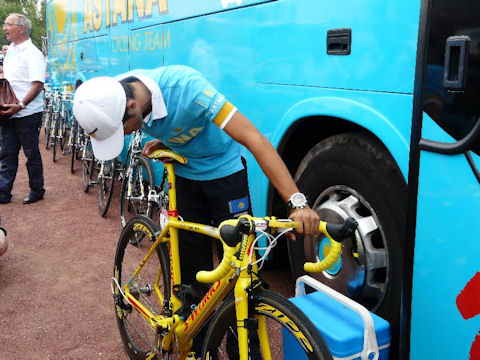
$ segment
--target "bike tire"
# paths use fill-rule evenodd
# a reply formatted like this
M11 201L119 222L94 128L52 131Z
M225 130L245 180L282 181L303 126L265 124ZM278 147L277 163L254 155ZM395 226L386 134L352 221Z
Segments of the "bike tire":
M294 346L300 353L303 349L303 356L297 352L294 358L299 359L331 360L332 356L321 335L313 324L301 310L282 296L266 289L257 288L253 297L249 298L249 318L265 319L269 341L271 356L276 359L283 359L283 336L289 334L289 341L294 341ZM230 295L216 312L206 333L203 349L202 359L239 359L237 342L233 340L236 333L235 299ZM258 337L249 335L249 355L253 358L265 358L259 351Z
M51 128L49 124L46 128L45 126L45 148L47 151L50 147Z
M55 121L54 119L54 124L52 130L51 136L52 140L51 147L52 145L52 158L53 162L56 162L56 158L57 142L57 138L59 126L59 120L58 117Z
M373 136L360 132L350 132L332 136L323 140L314 146L305 156L298 167L295 178L298 187L309 199L311 208L317 212L322 220L333 222L343 222L344 217L351 216L360 224L370 224L358 227L358 239L343 241L343 248L340 262L323 272L307 274L366 307L389 322L392 335L391 353L396 351L400 337L403 284L404 233L407 210L408 189L402 173L386 148ZM296 241L287 241L290 262L294 279L306 274L302 265L307 261L316 261L323 259L321 238L297 236ZM353 252L360 254L354 258Z
M62 116L60 124L59 129L61 128L62 130L62 134L60 138L59 139L60 147L62 151L63 154L65 154L65 148L66 142L69 132L68 119L63 117Z
M99 211L101 216L105 217L108 211L111 201L113 193L115 183L116 173L116 159L109 161L105 161L102 177L99 173L98 182L98 194L99 196L98 201Z
M73 138L71 141L72 132L73 130L68 117L64 120L63 137L61 140L62 144L62 154L65 155L69 154L71 150L71 146L68 145L73 144Z
M114 304L117 322L122 341L130 359L145 359L154 349L157 344L157 334L138 311L128 306L128 302L122 296L117 285L118 283L123 293L125 284L132 276L136 268L141 262L153 243L155 234L159 231L158 227L150 218L141 215L131 218L122 231L117 245L114 268ZM171 316L168 310L168 304L170 297L170 267L168 245L162 242L156 249L156 253L151 256L137 276L130 284L130 293L153 313L157 315ZM164 299L159 298L154 291L144 290L152 288L155 281L158 274L160 292ZM149 240L133 245L130 238L142 237ZM151 359L157 359L156 355Z
M50 147L50 143L51 125L51 112L48 110L46 110L45 120L44 124L45 144L45 148L47 151Z
M96 161L92 150L91 149L87 151L86 157L83 161L83 170L82 174L83 186L83 190L86 194L88 192L90 187L92 184L93 175L95 168L95 163Z
M141 154L133 165L129 165L124 172L120 197L120 215L122 226L124 226L130 218L136 215L145 215L151 219L154 205L148 201L148 192L155 187L155 182L153 170L150 160L145 155ZM132 184L132 196L139 198L135 200L127 199L129 178L128 173L130 166L133 166ZM141 198L141 189L142 185L144 189L144 196Z
M70 172L74 174L75 166L75 161L77 160L78 144L77 146L78 126L79 126L77 122L75 122L72 127L71 133L70 135L72 139L71 154Z

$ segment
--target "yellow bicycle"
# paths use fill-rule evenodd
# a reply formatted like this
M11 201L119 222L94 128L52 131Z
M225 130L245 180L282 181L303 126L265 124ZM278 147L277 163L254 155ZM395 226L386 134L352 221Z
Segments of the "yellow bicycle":
M300 310L285 298L269 290L267 285L258 275L259 264L281 235L297 226L296 222L268 217L260 218L242 215L239 219L223 221L218 228L181 220L177 213L174 162L187 163L185 158L169 150L157 150L149 157L163 161L166 171L169 189L168 221L163 229L150 219L141 215L131 218L123 229L117 246L112 284L117 322L126 351L131 359L185 359L189 356L194 337L204 325L209 327L205 333L202 355L202 359L238 359L245 360L250 358L283 359L283 336L290 333L304 351L304 359L331 359L331 355L316 327L311 322ZM209 290L199 302L195 301L188 287L181 284L178 229L205 234L220 241L223 246L223 257L216 269L212 271L201 271L196 275L199 282L212 284ZM349 219L343 224L329 224L321 222L319 231L330 239L331 249L321 262L304 264L307 272L322 271L332 266L341 253L341 244L336 241L353 235L357 225L354 219ZM271 243L264 249L265 255L257 260L258 239L264 235Z

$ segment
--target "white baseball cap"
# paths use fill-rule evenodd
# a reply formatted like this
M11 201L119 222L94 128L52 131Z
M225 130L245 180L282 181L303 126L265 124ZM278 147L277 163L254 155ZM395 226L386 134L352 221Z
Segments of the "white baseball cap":
M102 76L91 79L83 83L75 92L74 99L73 112L76 119L80 125L91 137L91 142L95 157L100 160L110 160L118 156L122 151L124 144L124 133L122 120L126 109L126 95L122 86L119 81L111 77Z

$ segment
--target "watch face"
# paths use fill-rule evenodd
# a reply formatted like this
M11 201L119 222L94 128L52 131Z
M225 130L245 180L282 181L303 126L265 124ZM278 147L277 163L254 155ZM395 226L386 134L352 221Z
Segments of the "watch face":
M296 207L300 207L305 206L307 201L305 195L301 193L296 193L292 195L291 200L292 206Z

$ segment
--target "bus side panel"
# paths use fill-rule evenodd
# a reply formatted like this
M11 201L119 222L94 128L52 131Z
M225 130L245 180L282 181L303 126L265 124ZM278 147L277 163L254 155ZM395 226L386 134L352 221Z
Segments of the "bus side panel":
M199 70L248 118L253 121L262 133L277 147L290 126L302 117L326 115L346 119L362 126L374 133L389 149L406 177L408 166L408 152L410 133L412 101L411 94L365 91L347 91L340 89L309 86L287 86L279 84L277 80L266 83L255 81L263 76L264 65L261 59L272 49L258 45L257 40L263 30L257 30L262 23L263 9L267 7L276 6L277 2L267 4L188 19L164 25L164 32L169 33L171 46L165 50L165 65L176 64L186 64ZM266 213L266 197L268 182L256 163L249 154L246 154L249 164L249 175L252 185L252 202L255 212L259 214ZM329 97L339 99L345 99L360 104L356 107L346 106L335 108L327 103L315 107L305 106L293 117L286 114L298 104ZM273 73L281 79L284 73L284 64L271 63ZM403 73L404 78L413 79L413 67ZM342 70L348 74L358 72L357 67L351 66ZM296 65L310 64L311 54ZM410 58L404 57L405 66L415 59L414 51ZM150 60L142 59L140 65L151 65ZM368 112L375 113L375 116L363 116ZM288 79L293 85L297 85L295 79ZM275 39L272 33L272 44L277 44ZM320 139L322 134L312 134Z
M164 50L170 48L170 35L169 31L165 32L162 24L131 31L129 35L129 62L128 60L129 70L140 68L153 68L161 66L164 64Z
M236 101L236 99L251 94L254 89L255 53L254 43L255 27L255 7L249 7L226 12L183 20L165 25L164 33L170 34L170 47L165 52L165 65L178 64L189 65L203 73L209 81L225 94L235 94L231 100Z
M347 120L359 125L375 134L389 149L406 177L408 173L408 143L410 135L410 115L407 111L399 113L397 109L412 109L412 96L408 95L378 93L357 91L345 92L341 90L304 87L269 85L257 85L255 92L257 100L249 105L240 101L239 109L247 115L258 127L261 132L277 147L288 129L296 122L303 118L314 116L318 117L318 129L322 128L323 122L332 122L331 118L321 118L325 116ZM257 214L263 214L266 210L266 194L268 181L252 156L248 153L247 158L249 166L250 183L255 185L252 189L252 203ZM324 134L320 132L308 135L319 138ZM395 122L398 126L393 126L391 122Z
M82 2L73 0L57 1L48 1L46 10L47 18L47 27L49 42L49 69L52 79L52 85L59 86L64 82L74 83L79 79L84 79L100 75L107 75L110 63L109 48L109 32L107 24L109 20L107 1L95 2L89 0Z
M173 22L184 19L212 14L220 12L233 10L247 6L277 0L223 0L209 1L187 0L182 1L160 0L155 2L153 1L146 2L139 8L135 2L134 10L132 28L136 29L161 23Z
M77 63L76 70L84 74L89 78L103 74L104 69L108 69L109 62L108 51L108 37L103 36L90 39L80 40L71 45L76 49L77 58L76 63Z
M48 69L51 78L50 82L59 86L64 81L68 81L73 75L76 65L76 59L77 55L75 49L72 45L78 37L77 23L78 15L72 3L60 3L56 1L49 1L46 7L46 21L48 40L48 52L49 56Z
M356 0L325 1L311 0L302 0L301 4L294 0L286 0L257 6L257 33L258 65L257 78L259 82L316 86L348 89L353 89L409 93L413 93L414 75L412 71L415 67L419 11L419 1L391 1L379 2L375 0L362 1L360 5ZM327 30L346 28L351 29L351 51L349 55L327 55ZM409 14L404 17L399 14Z
M480 328L480 313L468 319L463 318L457 304L459 294L477 273L477 293L464 292L471 304L478 302L479 274L480 268L478 224L480 223L480 187L463 154L454 156L448 156L422 151L421 157L418 198L417 226L415 247L411 326L411 359L468 359L471 346ZM449 142L453 141L430 118L424 116L424 137ZM480 166L480 158L472 153L477 165Z

